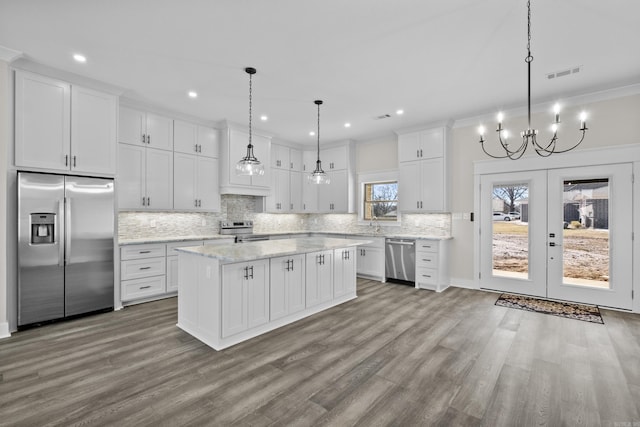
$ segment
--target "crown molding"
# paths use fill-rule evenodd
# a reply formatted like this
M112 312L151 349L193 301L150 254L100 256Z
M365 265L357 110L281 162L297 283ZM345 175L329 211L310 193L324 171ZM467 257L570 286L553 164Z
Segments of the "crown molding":
M23 57L23 52L18 51L8 48L4 46L0 45L0 60L10 63L22 57Z

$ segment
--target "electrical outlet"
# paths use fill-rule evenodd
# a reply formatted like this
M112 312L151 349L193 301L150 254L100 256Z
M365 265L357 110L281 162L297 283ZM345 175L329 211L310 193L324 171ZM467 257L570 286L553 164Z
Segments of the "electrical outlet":
M151 228L155 228L157 225L155 220L151 220L150 222L150 226Z

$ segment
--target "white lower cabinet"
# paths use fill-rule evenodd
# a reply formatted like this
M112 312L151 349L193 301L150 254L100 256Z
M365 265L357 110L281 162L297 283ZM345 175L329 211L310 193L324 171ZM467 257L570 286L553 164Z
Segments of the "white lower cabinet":
M369 244L359 246L355 249L357 262L356 260L357 275L361 277L372 278L384 282L386 281L385 268L385 239L381 237L368 237L365 239L373 241ZM364 238L358 237L351 237L355 240L361 240Z
M450 286L450 280L448 268L448 240L435 240L421 239L416 241L416 288L428 289L440 292Z
M288 256L275 258L270 259L270 319L275 320L300 311L305 308L305 259L304 255L292 255Z
M265 259L247 262L222 265L222 337L227 337L269 322L269 261Z
M355 296L356 292L356 259L355 255L357 248L347 248L345 249L338 249L334 250L334 298L349 295Z
M305 268L306 286L306 307L311 307L330 300L333 298L333 251L321 251L306 254Z

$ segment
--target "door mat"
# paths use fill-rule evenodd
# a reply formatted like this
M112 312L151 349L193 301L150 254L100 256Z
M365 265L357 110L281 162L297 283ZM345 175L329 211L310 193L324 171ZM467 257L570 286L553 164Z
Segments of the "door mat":
M547 300L518 295L502 293L494 305L547 314L594 323L604 324L598 307L580 304L551 301Z

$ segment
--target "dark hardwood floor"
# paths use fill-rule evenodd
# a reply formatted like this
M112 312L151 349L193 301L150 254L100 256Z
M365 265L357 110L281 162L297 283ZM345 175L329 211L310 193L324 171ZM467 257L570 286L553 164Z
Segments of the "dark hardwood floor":
M494 306L498 294L453 288L439 294L398 285L359 280L358 299L217 353L176 327L176 298L130 307L122 310L20 332L0 342L0 425L38 426L49 425L255 425L323 425L564 426L640 427L640 315L603 311L605 326Z

